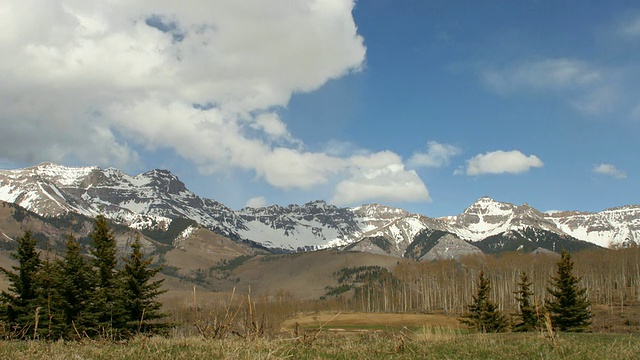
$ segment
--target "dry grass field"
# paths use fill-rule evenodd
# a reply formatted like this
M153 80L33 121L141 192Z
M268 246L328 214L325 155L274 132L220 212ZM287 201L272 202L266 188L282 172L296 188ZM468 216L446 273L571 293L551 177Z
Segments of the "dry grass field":
M639 337L607 334L561 334L553 341L538 333L466 334L441 332L434 335L413 337L380 333L367 333L345 336L332 333L323 333L314 339L298 337L261 338L249 341L237 338L217 340L194 337L182 338L140 337L125 343L115 343L103 341L59 342L5 341L0 344L0 359L49 359L53 360L82 359L102 359L109 360L132 359L175 360L186 359L468 359L493 359L497 360L528 359L574 359L578 360L619 359L637 359L640 352L640 341Z
M463 328L455 317L438 314L399 314L377 313L322 313L318 314L306 314L292 317L284 321L282 325L283 331L293 331L297 326L302 329L309 330L313 330L322 329L327 331L344 332L362 332L366 331L385 332L389 332L393 333L405 331L411 332L420 331L426 328L435 328L448 329L452 331L459 330Z
M459 324L456 317L438 314L363 313L332 311L312 311L313 306L323 302L311 301L295 303L301 310L290 316L284 315L293 311L292 304L282 303L280 307L257 307L255 318L260 322L262 312L275 327L263 335L241 337L230 332L222 339L203 336L193 329L194 322L222 314L231 302L230 294L197 288L195 301L201 317L194 317L194 297L193 284L167 277L167 284L172 290L162 296L162 300L171 311L182 311L182 315L172 317L177 326L168 337L138 337L126 342L85 339L73 342L19 341L0 341L0 359L155 359L415 359L637 359L640 352L640 338L637 332L629 334L600 332L631 328L624 324L640 318L636 308L612 309L605 307L594 307L594 333L576 334L561 333L552 338L546 332L488 334L470 333ZM236 293L233 301L240 310L236 319L242 329L248 296ZM255 294L252 299L258 302L261 295Z

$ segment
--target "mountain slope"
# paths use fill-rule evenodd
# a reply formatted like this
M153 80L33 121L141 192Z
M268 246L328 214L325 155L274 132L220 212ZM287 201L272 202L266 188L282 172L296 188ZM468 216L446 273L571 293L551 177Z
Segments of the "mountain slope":
M458 215L436 219L379 204L372 204L351 208L342 208L319 201L298 205L247 208L235 211L214 200L199 197L188 189L177 177L167 170L153 170L134 176L128 175L117 169L103 169L96 167L68 167L47 163L27 168L14 170L0 170L0 199L17 205L47 218L63 217L67 214L78 214L89 218L101 213L116 223L146 232L155 231L167 232L177 219L193 221L201 226L230 239L255 245L275 252L304 251L335 247L402 257L421 259L438 244L437 253L445 257L452 255L441 252L457 248L475 252L474 248L481 247L498 238L502 249L513 249L512 240L528 252L532 246L524 246L522 241L541 244L551 250L559 240L573 242L582 240L601 246L627 245L640 242L640 206L627 206L595 213L565 212L543 213L525 204L519 206L494 200L487 197L481 198ZM432 237L426 242L424 236L435 232L451 235L441 244ZM494 251L485 246L483 250Z
M186 189L185 185L174 175L165 170L153 170L132 177L116 169L101 169L97 167L66 167L49 163L44 163L33 167L16 170L0 170L0 200L14 203L43 216L58 216L69 212L73 212L92 217L101 214L115 222L136 228L147 228L155 226L167 226L174 218L190 218L211 229L215 229L228 236L236 235L228 229L242 229L242 221L236 213L218 202L208 199L203 199Z
M609 209L597 213L573 212L559 212L547 214L547 218L555 223L560 230L572 236L598 245L603 247L620 246L626 246L634 244L640 244L640 205L630 205L621 207Z
M470 206L462 213L456 216L452 216L441 219L450 225L453 232L470 241L479 241L488 237L506 232L512 230L518 230L526 228L536 228L556 233L562 232L553 221L546 218L544 214L526 204L518 206L509 203L499 202L487 197L483 197Z
M250 239L270 248L301 251L338 246L348 244L351 240L359 235L362 231L357 218L353 212L345 208L339 208L322 201L314 201L301 206L291 205L284 207L274 205L262 208L244 208L237 213L244 220L243 227L236 232L241 238Z

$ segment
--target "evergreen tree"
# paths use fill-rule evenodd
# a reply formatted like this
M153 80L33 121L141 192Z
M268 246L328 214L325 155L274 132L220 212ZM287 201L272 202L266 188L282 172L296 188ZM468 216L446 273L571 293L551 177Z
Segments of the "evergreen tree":
M531 298L533 293L530 289L532 284L529 280L528 276L525 271L520 274L519 291L514 292L516 301L518 302L519 311L518 316L520 320L515 326L515 331L529 331L533 330L537 327L539 319L537 308L532 303Z
M90 252L93 256L93 264L97 271L98 279L97 284L98 288L97 291L100 296L101 305L101 309L98 315L98 319L102 327L116 331L124 326L122 322L124 310L118 302L119 297L118 290L119 292L118 280L116 277L116 267L117 263L116 252L116 241L105 217L101 215L96 217L92 231L89 235L93 241L93 247Z
M103 290L114 286L115 270L117 264L116 251L116 243L115 238L111 230L105 217L99 214L94 221L94 227L89 235L93 241L93 247L90 252L94 257L93 262L98 271L99 281L99 285Z
M476 296L473 296L473 302L469 306L469 314L461 319L460 320L461 322L478 331L483 332L500 332L505 330L507 325L505 317L499 312L497 304L496 304L489 299L490 287L490 280L484 276L484 272L482 270L479 275L478 286L478 292Z
M149 258L145 259L142 250L140 239L137 235L131 245L132 250L127 258L124 258L124 267L121 271L122 300L126 314L126 319L127 329L131 334L139 332L148 333L154 333L161 332L168 326L157 321L168 315L160 312L161 303L156 300L157 296L165 292L161 287L164 279L152 281L152 279L162 268L150 268L153 259Z
M13 272L2 268L0 270L7 278L10 284L8 291L3 291L0 295L0 302L2 305L2 316L3 320L7 321L11 329L25 329L30 326L34 326L35 314L37 306L35 301L37 297L36 277L41 264L39 257L39 253L35 247L37 240L33 238L30 231L26 231L22 237L17 239L18 249L10 255L18 261L18 265L12 267Z
M58 312L62 318L52 324L53 332L57 337L72 338L86 335L95 335L98 331L99 309L101 305L99 295L96 291L96 276L94 270L81 254L79 243L71 236L69 236L64 259L57 264L59 268L59 275L52 278L55 291L51 297L53 301L51 305L54 312Z
M38 332L40 336L49 339L60 338L59 330L62 325L63 314L60 309L62 302L60 294L59 287L62 282L61 267L62 261L58 260L51 260L50 254L48 254L41 266L36 278L36 283L39 289L38 294L37 303L40 309L39 327Z
M581 288L578 284L580 279L573 274L573 264L569 253L563 250L558 265L557 275L550 280L552 287L546 288L553 298L547 302L547 309L550 313L551 320L554 327L562 331L583 332L591 323L592 314L589 308L590 303L586 295L586 288Z

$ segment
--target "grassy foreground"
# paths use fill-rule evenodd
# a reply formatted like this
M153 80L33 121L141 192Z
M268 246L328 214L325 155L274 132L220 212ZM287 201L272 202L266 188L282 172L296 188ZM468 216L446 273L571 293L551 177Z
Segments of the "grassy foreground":
M322 333L318 337L261 339L246 341L241 339L211 340L198 337L180 338L137 338L124 345L107 342L56 342L8 341L0 342L0 359L107 359L111 360L128 359L282 359L453 359L637 359L640 355L640 338L635 335L603 334L559 334L556 340L549 340L539 333L469 334L423 331L409 336L368 333L349 335Z

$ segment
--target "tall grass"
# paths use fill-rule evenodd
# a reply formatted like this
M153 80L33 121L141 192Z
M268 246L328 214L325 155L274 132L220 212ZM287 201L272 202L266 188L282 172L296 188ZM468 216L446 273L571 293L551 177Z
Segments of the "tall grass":
M404 328L400 331L331 332L326 328L338 315L321 321L318 328L306 331L298 329L285 330L280 327L283 319L305 309L316 311L327 310L308 302L299 302L294 306L286 299L262 297L253 298L250 293L241 295L229 294L206 299L193 292L190 305L186 301L180 307L183 320L169 337L151 337L139 336L125 342L113 342L106 339L93 340L86 338L76 341L55 341L7 340L0 342L0 359L151 359L155 360L172 359L364 359L603 359L637 359L640 352L640 336L634 335L591 333L582 334L554 333L552 329L526 333L480 334L442 324L424 326L418 329Z
M604 334L560 334L555 344L538 333L476 334L465 334L438 329L428 329L425 336L419 334L415 337L374 333L347 336L323 333L312 343L304 343L295 338L287 336L269 339L259 338L250 341L236 337L225 339L204 339L200 337L151 338L139 337L125 343L93 341L75 342L3 341L0 347L0 359L152 359L156 360L173 359L312 359L320 358L337 359L498 359L637 359L640 352L640 340L636 336Z

